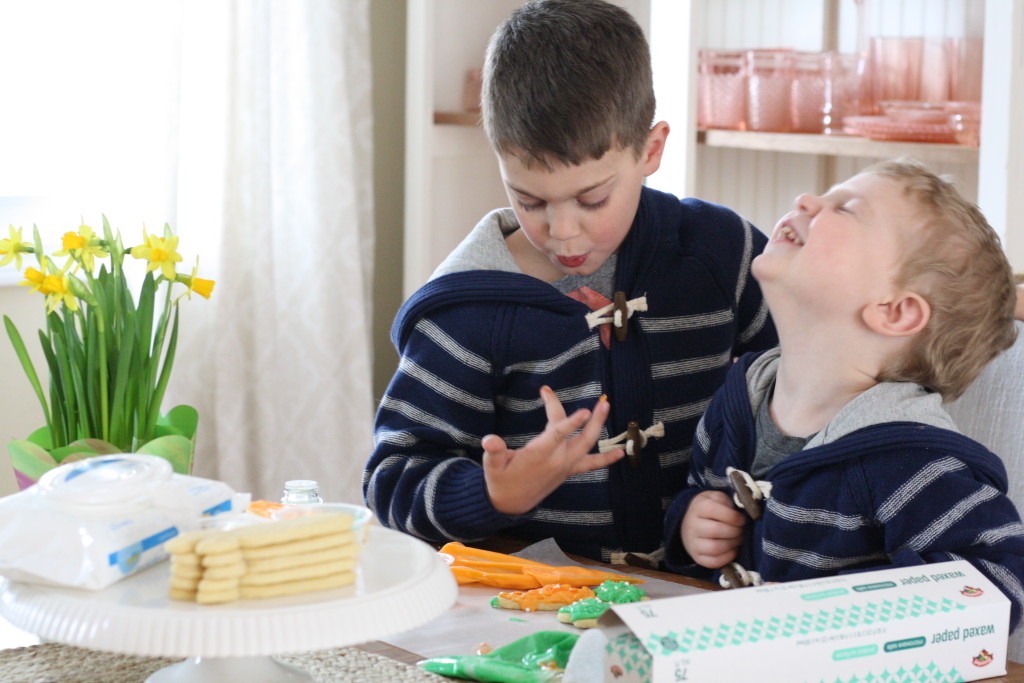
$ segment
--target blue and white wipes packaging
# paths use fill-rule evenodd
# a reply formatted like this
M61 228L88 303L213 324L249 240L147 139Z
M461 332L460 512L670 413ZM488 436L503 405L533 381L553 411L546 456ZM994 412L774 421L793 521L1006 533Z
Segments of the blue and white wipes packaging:
M199 528L204 517L231 511L236 493L224 482L173 473L170 464L160 457L141 454L112 454L88 458L54 468L41 477L36 486L0 499L0 574L13 581L100 590L167 557L164 542L185 531Z

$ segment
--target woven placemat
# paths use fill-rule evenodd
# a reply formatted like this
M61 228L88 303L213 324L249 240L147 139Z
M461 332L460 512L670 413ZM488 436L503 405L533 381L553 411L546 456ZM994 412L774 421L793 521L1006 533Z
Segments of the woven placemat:
M155 671L181 660L176 658L140 657L85 649L54 643L37 645L0 651L0 681L7 683L95 683L100 681L122 683L142 683ZM295 666L309 673L317 683L357 682L362 683L441 683L452 680L422 670L414 666L355 648L339 648L331 650L273 657L278 661Z

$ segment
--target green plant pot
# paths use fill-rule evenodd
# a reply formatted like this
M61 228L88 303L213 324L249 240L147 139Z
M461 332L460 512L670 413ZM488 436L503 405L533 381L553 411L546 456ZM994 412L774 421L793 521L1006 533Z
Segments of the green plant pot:
M59 465L99 455L126 452L125 449L100 439L88 438L79 439L63 447L53 448L49 427L41 427L23 440L11 440L7 445L16 480L21 491L35 484L43 474ZM162 457L170 463L175 473L191 475L195 449L195 438L199 414L190 406L182 405L174 408L158 419L153 438L129 451Z

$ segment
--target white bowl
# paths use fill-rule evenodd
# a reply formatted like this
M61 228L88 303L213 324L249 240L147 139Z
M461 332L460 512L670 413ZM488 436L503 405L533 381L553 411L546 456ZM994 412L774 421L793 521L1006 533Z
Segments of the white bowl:
M331 513L346 513L353 516L353 522L352 529L361 543L365 540L367 526L373 515L367 507L348 503L312 503L308 504L287 504L283 507L271 512L271 520L276 520L309 515Z

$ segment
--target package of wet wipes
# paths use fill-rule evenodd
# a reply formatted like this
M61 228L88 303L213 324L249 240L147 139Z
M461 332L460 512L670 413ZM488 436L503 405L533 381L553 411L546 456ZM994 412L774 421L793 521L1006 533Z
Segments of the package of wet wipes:
M101 589L167 557L163 542L183 532L200 527L205 517L231 511L236 494L227 484L219 481L173 473L169 462L159 457L140 454L113 454L88 458L54 468L41 477L36 486L0 499L0 574L14 581L95 589Z

